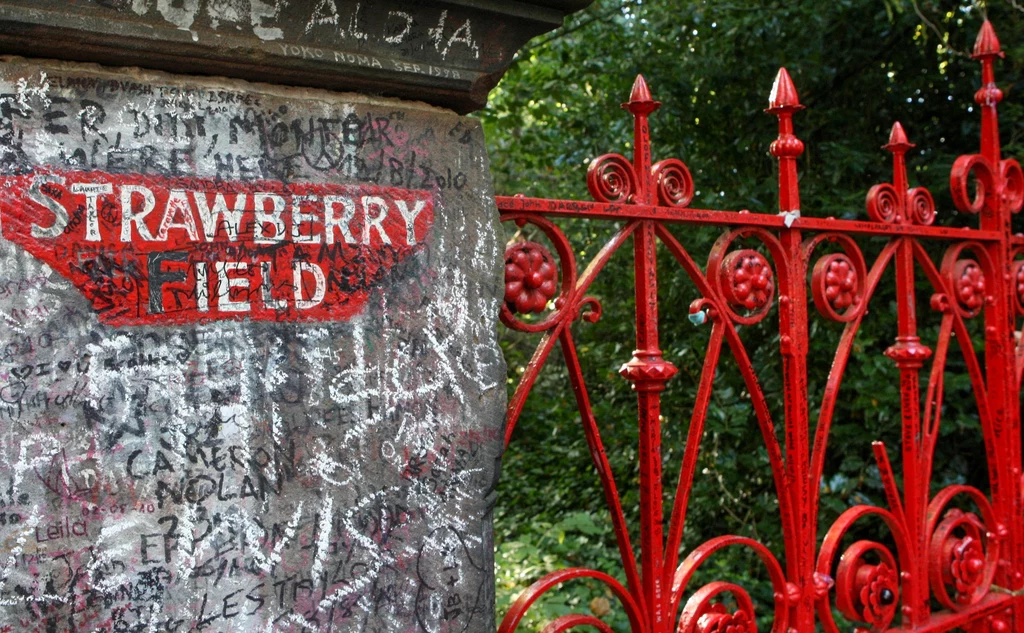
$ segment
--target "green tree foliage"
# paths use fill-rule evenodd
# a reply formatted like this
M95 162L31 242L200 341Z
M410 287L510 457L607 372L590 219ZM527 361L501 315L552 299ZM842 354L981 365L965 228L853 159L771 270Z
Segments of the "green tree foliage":
M775 119L763 112L777 68L787 66L807 110L796 115L796 132L808 148L799 161L802 214L863 220L865 192L872 184L891 181L891 163L882 149L893 121L901 121L915 147L908 156L911 185L927 185L937 202L940 224L976 226L977 219L955 214L948 191L949 169L956 155L978 151L979 117L972 97L980 81L979 66L968 55L984 13L992 20L1008 57L997 65L997 78L1006 95L1000 108L1005 155L1024 157L1024 96L1015 86L1024 64L1024 10L1013 1L978 3L944 0L601 0L571 19L562 30L535 40L523 51L482 112L498 194L587 199L585 171L590 159L610 151L631 155L632 123L620 108L637 73L643 73L662 107L651 119L654 159L678 157L689 165L697 192L691 207L776 213L776 166L767 149L776 134ZM570 566L588 566L622 577L608 517L561 358L555 352L543 369L505 457L496 520L499 614L522 589L548 571ZM713 536L730 533L752 536L785 560L771 473L749 400L733 362L723 353L691 498L682 555ZM895 301L891 275L873 299L843 385L822 488L819 540L841 511L857 503L885 504L870 441L884 439L899 471L899 394L896 368L882 353L895 337ZM591 399L630 523L636 526L638 499L636 403L627 383L615 373L634 348L632 253L628 245L615 256L592 289L605 308L600 322L574 325ZM687 322L687 308L698 292L668 256L659 260L662 350L681 371L665 391L663 432L666 514L671 506L708 332ZM983 446L962 357L953 352L945 378L946 396L933 488L964 481L988 490ZM780 428L783 418L776 312L742 332ZM568 611L606 613L605 590L583 582L566 586L537 607L523 630ZM809 410L814 420L841 328L813 314ZM727 577L748 584L762 614L769 613L772 596L756 561L741 554L714 560L698 581ZM617 224L560 221L583 268ZM503 331L511 393L540 337ZM673 231L698 262L704 262L719 230L678 226ZM922 340L933 344L939 319L927 309L930 291L919 275ZM604 619L623 631L628 626L614 599ZM882 244L868 240L861 243L870 264ZM525 237L541 239L526 226Z

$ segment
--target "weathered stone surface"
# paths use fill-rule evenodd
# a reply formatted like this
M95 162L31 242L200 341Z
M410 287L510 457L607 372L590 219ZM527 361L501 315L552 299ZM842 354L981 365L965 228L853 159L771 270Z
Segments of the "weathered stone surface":
M0 379L0 631L485 631L494 628L490 506L501 448L505 368L495 339L501 256L480 126L447 111L390 100L219 80L179 80L157 72L113 72L71 63L37 63L8 57L0 67ZM364 290L362 302L348 315L302 305L318 296L308 273L297 290L285 281L262 293L260 262L317 266L325 275L325 303ZM335 244L327 245L326 195L370 204L378 197L393 215L399 200L431 202L413 222L357 211L332 228ZM309 228L273 234L275 220L253 216L256 192L295 196L304 191L311 206L277 212L292 227L306 226L294 215L305 211ZM200 217L199 195L212 207L218 192L227 198L218 223ZM241 193L249 196L235 225L228 218ZM379 274L358 287L368 262L378 262ZM215 279L221 261L246 262ZM146 195L138 186L154 193L154 211L145 216ZM135 303L136 312L116 308L113 298ZM196 277L197 264L208 264L205 286ZM272 197L258 207L273 213Z
M303 85L416 99L466 112L483 107L488 93L508 67L516 51L531 37L560 26L565 15L591 4L590 0L207 0L0 0L0 50L9 53L154 68L178 72L214 74L293 85Z

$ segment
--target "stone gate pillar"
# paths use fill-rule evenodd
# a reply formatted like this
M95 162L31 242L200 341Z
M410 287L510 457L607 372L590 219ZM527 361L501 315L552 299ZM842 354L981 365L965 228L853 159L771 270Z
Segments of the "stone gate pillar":
M489 631L494 627L491 506L502 446L506 371L494 333L501 292L501 246L481 128L461 114L481 106L520 45L589 1L215 0L0 0L1 53L0 85L0 632L126 631L165 632Z

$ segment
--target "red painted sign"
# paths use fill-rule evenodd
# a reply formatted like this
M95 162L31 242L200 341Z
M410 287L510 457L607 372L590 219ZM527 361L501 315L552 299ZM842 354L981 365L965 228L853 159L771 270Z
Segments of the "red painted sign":
M168 324L239 318L275 321L319 321L348 319L363 307L373 286L378 285L393 268L421 247L435 219L430 192L364 185L351 186L264 181L246 182L66 171L38 171L30 174L0 178L0 209L3 237L22 247L70 280L92 303L104 322L114 325Z

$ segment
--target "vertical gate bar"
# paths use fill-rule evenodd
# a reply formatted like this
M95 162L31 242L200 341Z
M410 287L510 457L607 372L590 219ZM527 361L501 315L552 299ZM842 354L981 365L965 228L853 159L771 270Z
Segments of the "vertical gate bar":
M995 82L994 59L1003 56L999 42L991 23L986 20L978 35L972 55L982 65L982 85L974 97L981 110L981 154L992 170L991 180L995 187L994 195L986 195L986 203L981 213L980 228L1001 232L1001 241L988 245L988 251L997 273L989 286L985 312L986 366L990 401L993 405L992 444L995 450L997 464L990 466L992 501L1005 538L1001 573L997 581L1014 590L1024 587L1024 548L1022 511L1020 499L1021 448L1019 390L1015 372L1014 305L1016 301L1010 276L1011 254L1011 211L1004 192L1008 184L1002 169L997 107L1003 96Z
M807 373L806 359L808 334L806 281L807 265L801 248L802 240L801 230L792 228L790 219L779 236L787 259L775 264L786 269L781 271L779 304L780 342L784 386L785 444L785 461L790 501L794 511L793 534L790 542L795 544L796 550L786 552L787 576L800 588L799 599L791 607L791 620L798 631L814 630L815 593L813 579L816 543L818 483L808 480L810 456ZM779 211L788 218L796 219L800 213L798 174L796 160L804 151L803 143L794 135L793 114L803 108L788 72L783 67L778 73L771 93L768 111L778 117L778 136L769 149L779 162Z
M636 349L631 360L620 368L620 374L632 382L638 398L641 544L642 581L649 625L652 633L667 633L671 626L666 613L668 600L663 578L664 554L660 394L665 384L678 370L663 358L659 346L655 223L651 221L643 221L634 234L636 325ZM653 100L642 76L638 76L631 92L630 101L623 106L634 115L634 167L638 188L633 202L640 204L654 204L654 194L648 121L648 115L660 107L660 103Z
M913 549L913 566L903 584L903 613L914 627L927 620L929 614L928 547L929 536L926 532L926 517L930 491L928 474L930 458L922 453L920 371L932 353L931 349L921 343L917 335L913 243L908 239L903 239L897 248L895 268L898 318L898 333L895 344L886 350L886 354L896 362L900 375L904 496L904 508L910 545ZM906 188L896 184L897 191L905 192Z
M634 382L637 392L639 412L639 459L640 457L642 574L652 631L660 633L663 629L664 602L662 593L663 563L663 519L661 473L660 420L660 390L664 383L641 381ZM654 227L651 222L645 222L634 236L636 261L637 343L635 358L654 361L660 354L658 339L656 271Z
M897 302L897 341L884 352L897 366L900 376L904 506L909 545L913 550L911 569L904 571L902 586L904 624L915 626L926 621L930 611L928 573L928 546L929 536L926 532L927 512L930 495L930 455L924 455L921 418L920 371L933 352L921 343L917 331L917 316L914 250L913 238L902 238L897 245L895 271ZM901 125L895 123L885 148L893 157L893 187L896 193L896 222L901 222L910 213L905 153L915 146L908 141Z

